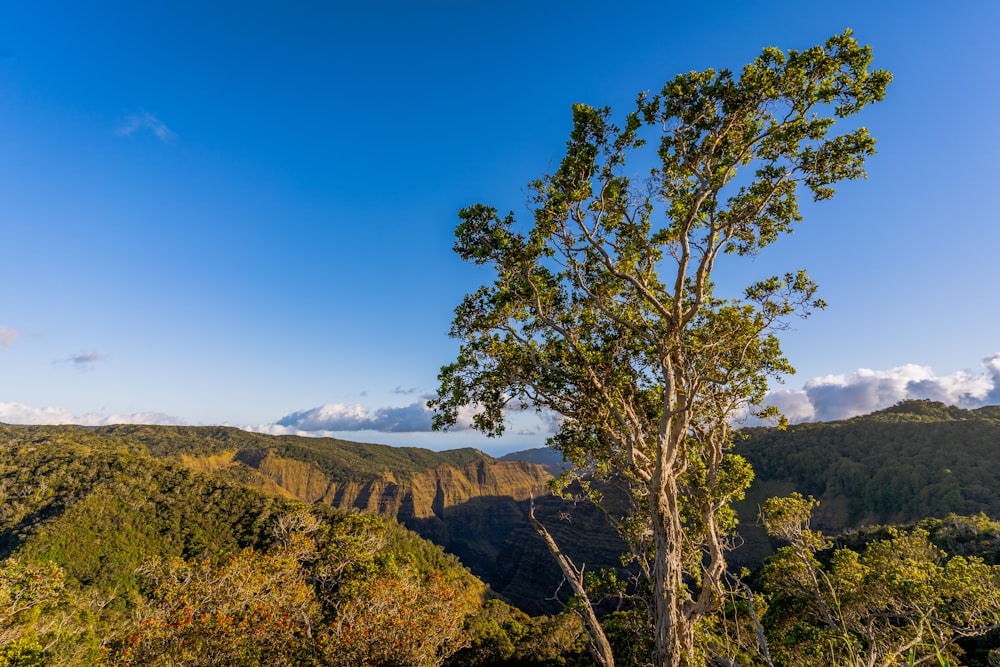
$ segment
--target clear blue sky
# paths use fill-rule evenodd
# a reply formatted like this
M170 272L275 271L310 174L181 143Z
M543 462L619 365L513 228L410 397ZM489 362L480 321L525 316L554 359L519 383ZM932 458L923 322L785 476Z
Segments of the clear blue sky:
M545 426L523 420L502 443L489 443L471 433L429 434L419 404L458 347L446 335L455 304L488 277L450 252L457 209L478 201L524 212L524 184L559 163L574 101L626 111L639 91L657 89L677 72L714 67L739 68L766 46L805 49L850 26L895 78L886 100L863 115L880 148L869 164L869 180L842 187L834 201L806 209L801 230L748 267L751 273L807 268L831 306L785 335L785 350L800 373L786 382L783 405L801 418L832 418L918 394L974 405L1000 401L1000 233L995 162L1000 150L999 2L950 2L718 3L558 1L174 2L38 2L0 5L0 422L154 421L252 426L274 431L333 431L346 438L442 448L471 444L495 451L541 445Z

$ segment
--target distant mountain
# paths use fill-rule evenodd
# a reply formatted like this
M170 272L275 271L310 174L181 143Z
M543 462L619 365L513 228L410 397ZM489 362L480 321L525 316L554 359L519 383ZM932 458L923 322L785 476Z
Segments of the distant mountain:
M155 664L194 664L162 655L161 649L182 653L187 640L226 654L226 661L205 657L198 664L278 664L246 657L269 651L287 658L328 651L324 642L339 642L352 651L398 650L402 640L408 650L434 654L437 644L414 633L412 623L436 623L434 636L450 643L446 654L467 645L471 656L457 655L455 665L504 664L576 664L584 650L581 624L572 614L533 619L495 599L485 600L485 586L455 557L385 516L347 512L318 501L308 511L323 523L296 524L303 504L282 495L266 494L234 479L242 475L255 484L268 477L230 454L230 444L281 444L228 429L174 431L161 427L91 429L73 426L0 426L0 652L0 665L152 664L132 654L161 657ZM347 443L331 457L346 457L352 450L364 467L418 481L429 462L447 470L487 471L492 459L472 450L433 456L424 450L396 451ZM262 463L276 454L246 448L241 456ZM297 525L307 526L302 541L284 540ZM358 468L343 468L344 478L359 483ZM298 632L298 623L312 624L317 636ZM318 459L329 464L322 443L315 443ZM351 613L365 625L352 635ZM257 637L266 631L281 639L276 644ZM193 470L216 466L230 475ZM440 474L445 497L461 484L445 490L447 475ZM362 658L332 664L374 664ZM520 470L516 463L501 467Z
M771 428L746 429L737 449L752 462L759 484L793 486L802 493L816 496L822 503L817 520L830 531L871 523L900 523L953 512L963 514L985 513L1000 517L1000 466L995 464L1000 451L1000 406L966 410L930 401L906 401L893 407L861 417L830 423L800 424L783 431Z
M549 447L542 447L512 452L501 456L498 460L507 461L522 461L536 464L541 466L547 470L553 477L560 475L568 466L560 452Z
M559 606L552 599L562 577L526 517L533 497L537 513L567 552L591 571L616 565L624 546L598 510L550 496L545 483L564 465L558 452L542 449L512 453L497 460L473 448L444 452L348 442L336 439L262 435L224 427L112 426L95 428L0 426L0 442L18 442L20 467L0 470L0 558L59 520L66 529L65 549L93 543L77 513L98 512L125 527L126 540L148 551L193 556L203 551L226 551L264 539L259 519L284 499L345 510L371 510L391 517L455 555L502 596L530 613L550 612ZM733 563L755 564L772 552L774 546L756 523L757 507L768 497L798 491L822 501L813 525L831 534L870 525L905 523L951 514L1000 516L1000 407L966 410L928 401L910 401L866 416L838 422L795 425L787 429L753 428L742 431L734 448L753 464L757 479L738 507L743 545L732 554ZM100 577L121 550L116 538L101 537L101 554L88 554L89 576ZM169 498L181 497L188 516L175 515ZM197 472L212 473L218 487L206 486ZM241 484L268 493L248 495Z
M738 504L745 546L734 553L735 559L753 562L769 554L772 546L756 522L758 507L768 497L786 495L793 491L816 497L821 503L814 516L814 526L830 534L872 525L910 523L928 517L944 517L951 513L971 516L982 512L994 518L1000 517L1000 467L996 463L1000 450L1000 405L968 410L927 400L913 400L864 416L835 422L797 424L783 431L775 428L745 428L736 449L751 462L757 476L744 501Z

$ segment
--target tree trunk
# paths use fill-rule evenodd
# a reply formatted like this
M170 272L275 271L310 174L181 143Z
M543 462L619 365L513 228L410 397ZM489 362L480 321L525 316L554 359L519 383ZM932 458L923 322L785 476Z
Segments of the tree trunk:
M684 537L677 500L676 482L670 477L660 480L660 491L652 495L651 510L655 549L654 601L656 660L657 667L695 667L694 656L694 627L684 610L689 596L684 580L683 546Z

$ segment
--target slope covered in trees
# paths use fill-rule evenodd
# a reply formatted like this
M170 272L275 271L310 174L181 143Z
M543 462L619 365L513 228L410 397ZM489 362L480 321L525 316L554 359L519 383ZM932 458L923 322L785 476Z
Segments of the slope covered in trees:
M79 664L375 664L390 659L413 665L437 665L462 647L475 647L483 665L520 655L522 664L556 664L579 653L580 630L573 618L532 619L496 600L483 608L487 588L454 558L391 520L371 514L347 513L322 505L308 507L152 456L135 439L73 427L0 427L0 665ZM558 662L535 660L536 655L558 656Z
M1000 451L1000 405L968 410L933 401L913 400L867 415L841 421L797 424L783 429L768 427L745 428L738 434L735 450L750 462L755 476L745 500L735 504L741 520L739 531L745 544L732 553L737 563L754 565L773 552L773 545L756 519L766 498L798 492L821 500L813 518L815 526L832 534L874 525L913 523L928 517L943 518L951 514L1000 516L1000 467L994 464ZM524 458L552 467L558 465L559 454L550 448L507 454L505 460Z
M748 496L743 519L753 519L752 509L770 495L780 495L794 490L821 500L815 523L828 532L866 525L911 522L927 517L943 517L950 513L973 515L981 512L1000 518L1000 468L995 463L1000 447L1000 405L969 411L934 401L907 401L871 414L837 422L800 424L781 430L773 428L747 428L738 448L753 466L757 479Z
M388 472L397 480L409 480L415 474L443 464L458 466L477 461L492 461L491 457L475 449L467 448L439 452L413 447L394 447L376 444L351 442L332 438L312 438L296 436L275 436L250 432L231 427L168 427L145 425L113 425L93 429L97 435L141 443L152 456L178 458L183 456L208 457L234 452L270 452L277 456L310 464L323 473L333 482L365 481Z
M527 519L530 498L536 497L537 511L572 554L580 554L590 568L616 567L624 545L599 512L586 503L575 504L548 495L547 483L551 476L545 467L526 461L498 461L475 449L434 452L424 449L349 442L331 438L311 438L257 434L226 427L187 427L120 425L93 429L94 435L120 441L196 470L212 471L231 480L291 499L341 508L374 511L391 517L453 554L508 601L531 614L552 613L562 608L555 598L562 576ZM570 515L571 523L560 519Z

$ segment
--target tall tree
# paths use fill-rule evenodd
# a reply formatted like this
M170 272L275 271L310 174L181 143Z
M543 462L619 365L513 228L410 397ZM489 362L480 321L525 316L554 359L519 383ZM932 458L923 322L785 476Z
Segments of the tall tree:
M460 211L455 250L463 259L494 268L496 280L467 296L457 309L450 335L463 342L456 362L441 368L439 396L430 402L438 429L453 426L464 406L478 406L473 426L490 435L502 434L507 408L549 410L561 416L558 433L549 441L579 468L597 477L617 476L628 483L634 506L623 527L636 555L647 559L651 581L651 619L659 665L698 665L702 660L695 642L696 623L718 606L726 552L736 519L728 503L743 493L753 475L746 461L731 452L733 419L762 402L769 378L791 371L774 334L788 316L821 306L814 283L801 271L754 282L738 299L715 296L712 277L719 259L753 256L799 223L798 195L803 186L816 201L832 198L835 183L864 176L863 161L874 152L874 140L863 127L832 135L835 124L882 98L891 75L871 68L871 53L846 32L803 52L767 48L737 76L728 70L693 72L675 77L657 94L642 94L621 128L610 122L610 110L576 104L566 154L556 172L533 183L533 224L520 226L512 213L501 217L494 208L478 204Z

